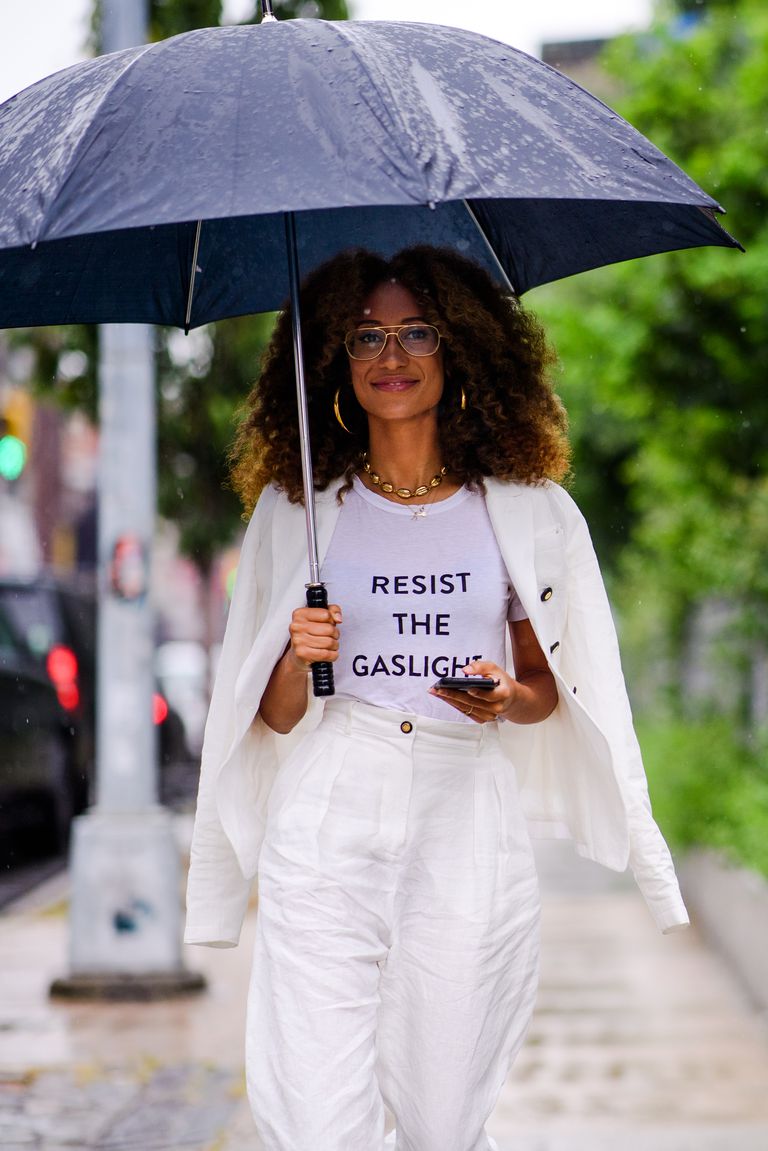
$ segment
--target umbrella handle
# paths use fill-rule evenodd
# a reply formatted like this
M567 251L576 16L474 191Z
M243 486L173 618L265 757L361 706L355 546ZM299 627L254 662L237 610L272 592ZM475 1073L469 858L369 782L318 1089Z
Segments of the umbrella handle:
M333 671L333 664L329 661L313 662L311 666L314 696L319 697L333 696L335 693ZM327 590L324 584L320 583L307 584L306 591L306 601L308 607L315 607L328 608Z

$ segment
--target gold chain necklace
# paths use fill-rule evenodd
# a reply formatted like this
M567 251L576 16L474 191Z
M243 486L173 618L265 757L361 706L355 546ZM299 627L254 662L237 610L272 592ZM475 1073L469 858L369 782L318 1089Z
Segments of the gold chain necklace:
M384 481L372 469L366 453L363 453L363 467L373 484L387 494L393 494L404 500L408 500L417 497L425 496L440 485L448 471L447 466L443 466L439 473L435 474L427 484L421 485L412 490L404 487L396 488L392 483Z

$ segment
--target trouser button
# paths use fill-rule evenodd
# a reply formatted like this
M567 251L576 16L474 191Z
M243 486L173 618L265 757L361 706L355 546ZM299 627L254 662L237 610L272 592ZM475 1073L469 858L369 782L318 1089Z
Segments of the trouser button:
M400 726L400 730L405 734L411 733L413 729L413 724L408 721L403 721Z

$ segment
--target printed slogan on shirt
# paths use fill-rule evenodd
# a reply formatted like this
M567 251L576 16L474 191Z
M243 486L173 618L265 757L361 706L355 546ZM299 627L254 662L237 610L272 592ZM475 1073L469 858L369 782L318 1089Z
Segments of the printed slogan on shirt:
M447 653L443 652L417 654L399 652L385 653L357 653L351 663L353 674L358 677L390 676L429 677L434 678L449 675L457 675L468 662L483 658L481 653ZM410 575L374 575L371 580L371 595L393 597L393 607L402 605L395 597L443 596L447 597L468 595L471 572L457 572ZM419 611L417 605L391 612L393 642L399 637L423 638L428 637L451 638L451 611ZM460 606L448 600L445 607Z

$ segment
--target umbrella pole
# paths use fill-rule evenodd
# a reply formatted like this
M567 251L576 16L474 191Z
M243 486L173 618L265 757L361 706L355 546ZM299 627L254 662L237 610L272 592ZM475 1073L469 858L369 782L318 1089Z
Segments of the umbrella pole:
M320 580L312 463L307 399L304 372L300 310L299 269L294 212L286 212L284 216L290 292L294 359L299 423L300 450L305 502L306 525L309 557L309 581L306 585L306 602L309 607L328 607L327 589ZM330 696L334 694L333 668L331 661L320 661L312 664L312 675L314 696Z

